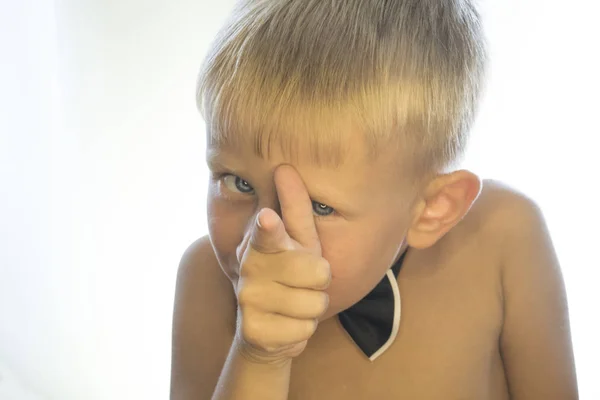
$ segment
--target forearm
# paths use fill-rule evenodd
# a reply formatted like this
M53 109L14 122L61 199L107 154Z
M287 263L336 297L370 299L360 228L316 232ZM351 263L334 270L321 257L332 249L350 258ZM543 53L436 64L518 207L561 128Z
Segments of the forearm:
M218 381L212 400L248 400L254 399L269 400L286 400L288 396L289 383L291 368L291 359L283 363L269 364L263 364L253 361L242 353L236 339L234 341Z

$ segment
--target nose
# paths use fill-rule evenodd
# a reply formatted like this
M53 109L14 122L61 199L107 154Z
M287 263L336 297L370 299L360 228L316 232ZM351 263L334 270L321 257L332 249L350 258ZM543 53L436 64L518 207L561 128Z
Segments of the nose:
M259 211L264 208L270 208L278 214L280 218L282 217L280 205L275 187L272 187L269 191L267 195L260 196L257 202L257 205L253 217L255 218Z

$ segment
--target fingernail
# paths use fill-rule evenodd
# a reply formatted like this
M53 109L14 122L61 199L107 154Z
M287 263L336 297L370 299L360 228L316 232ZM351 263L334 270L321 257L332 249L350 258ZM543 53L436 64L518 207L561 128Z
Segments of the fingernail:
M263 226L261 225L259 217L262 211L261 209L257 214L256 217L256 223L259 228L263 228Z

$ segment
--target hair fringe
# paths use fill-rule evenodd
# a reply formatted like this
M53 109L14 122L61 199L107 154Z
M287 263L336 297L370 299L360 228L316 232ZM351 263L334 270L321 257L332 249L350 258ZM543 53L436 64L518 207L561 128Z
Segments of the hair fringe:
M355 137L349 137L349 131L361 133L370 157L376 157L379 150L393 146L401 151L407 167L419 176L446 169L463 155L482 89L486 62L486 48L480 17L473 3L467 0L344 0L246 0L239 2L213 44L198 76L197 95L198 106L206 121L209 144L251 146L258 156L268 157L273 145L277 145L292 158L307 150L314 162L335 165L343 162L345 149Z

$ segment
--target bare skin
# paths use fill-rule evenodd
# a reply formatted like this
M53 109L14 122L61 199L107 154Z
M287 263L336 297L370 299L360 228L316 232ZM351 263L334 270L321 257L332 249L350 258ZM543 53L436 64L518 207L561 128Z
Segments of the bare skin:
M411 246L398 279L402 300L402 317L399 333L393 345L375 363L368 360L341 329L335 314L357 299L344 298L343 285L332 285L332 305L302 353L293 359L289 376L288 399L491 399L543 400L554 399L577 399L577 393L563 282L551 242L539 211L529 199L496 182L484 180L479 198L472 197L472 177L458 174L456 180L444 182L445 200L440 202L434 195L419 208L408 229L390 249L401 250L408 242ZM227 262L227 246L204 237L194 243L183 257L178 277L173 336L172 399L211 399L236 335L236 296L233 289L235 271ZM262 366L257 376L270 377L275 366ZM334 276L341 267L332 254L331 265ZM344 285L353 285L352 276L348 275ZM442 192L438 186L432 193Z

